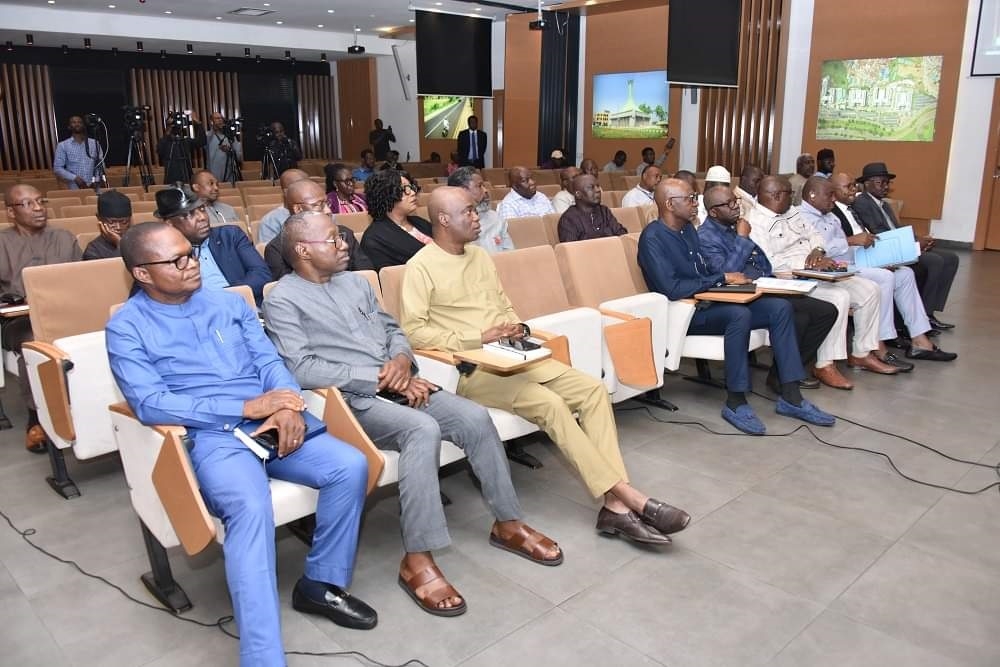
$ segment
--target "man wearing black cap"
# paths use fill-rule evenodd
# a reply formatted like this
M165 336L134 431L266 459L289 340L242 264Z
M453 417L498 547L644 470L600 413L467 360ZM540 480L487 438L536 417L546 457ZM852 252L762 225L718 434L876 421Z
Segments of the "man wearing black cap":
M942 322L936 318L935 312L944 309L953 282L958 269L959 259L955 253L936 248L933 236L919 238L921 253L918 262L913 268L925 310L932 328L940 331L954 328L953 324ZM870 233L877 234L900 226L892 207L884 200L890 189L890 182L896 177L882 161L865 165L857 182L863 184L864 192L858 195L853 206L854 215Z
M132 223L132 208L130 199L119 191L109 190L99 195L97 205L97 215L99 222L100 235L89 243L83 253L82 259L87 260L111 258L120 256L119 244L122 236L130 227Z
M157 209L154 216L172 225L186 237L193 247L199 261L203 286L209 289L220 289L231 286L247 285L252 289L256 303L261 303L263 286L272 280L272 275L263 259L251 243L245 232L232 224L211 228L207 214L205 201L196 197L189 191L179 188L169 188L156 192Z
M829 179L833 174L835 166L835 155L833 150L828 148L823 148L817 152L817 168L816 175Z

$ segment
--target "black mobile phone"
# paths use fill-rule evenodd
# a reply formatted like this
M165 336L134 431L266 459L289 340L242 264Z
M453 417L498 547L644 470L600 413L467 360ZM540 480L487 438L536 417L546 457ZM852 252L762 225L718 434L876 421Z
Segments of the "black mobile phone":
M501 338L499 342L503 346L509 347L519 351L532 351L540 348L542 346L525 338Z
M377 391L377 396L384 399L403 406L409 405L409 400L405 395L389 390Z
M254 436L252 436L255 442L271 451L277 451L278 447L278 432L277 428L273 428L262 432Z

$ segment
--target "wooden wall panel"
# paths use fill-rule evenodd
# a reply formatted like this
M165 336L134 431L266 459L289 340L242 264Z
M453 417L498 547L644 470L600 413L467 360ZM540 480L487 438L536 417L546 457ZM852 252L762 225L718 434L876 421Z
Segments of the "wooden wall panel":
M3 64L0 68L0 81L2 88L0 103L0 134L3 138L0 162L3 170L50 170L58 138L58 129L54 111L49 68L45 65Z
M375 58L344 59L336 62L342 148L340 157L350 161L358 160L362 150L369 147L368 137L377 116L377 76Z
M149 105L151 109L147 123L146 139L152 164L160 166L156 150L157 143L164 133L164 120L168 110L191 110L200 122L207 123L210 112L218 111L228 118L239 117L239 102L238 79L235 72L172 71L168 70L132 69L129 74L130 80L131 101L133 105ZM195 151L193 168L197 169L203 167L204 161L201 151Z
M296 77L296 88L298 93L299 123L301 145L305 159L315 159L330 160L339 155L336 139L336 114L333 82L331 76L313 75L301 75Z
M533 166L537 165L540 73L541 51L541 31L530 31L527 24L536 18L534 13L508 15L506 22L505 71L504 94L504 126L503 165L494 165L509 168L515 166ZM495 137L490 137L491 144Z
M898 175L894 181L892 197L904 200L904 218L927 220L941 217L953 128L959 76L966 74L960 72L966 15L969 6L978 3L956 2L913 2L909 0L843 0L835 3L817 2L814 11L812 40L802 142L802 151L814 153L820 148L829 147L835 150L838 171L859 175L864 164L876 161L886 162L890 170ZM922 55L943 55L934 138L933 142L816 141L816 131L822 62L830 60ZM982 122L986 124L988 111L984 109Z
M774 162L775 117L778 100L779 55L781 40L781 21L783 0L743 0L740 32L739 61L739 85L735 88L704 87L700 89L699 146L697 169L702 171L715 164L722 164L737 175L746 164L756 164L769 173Z

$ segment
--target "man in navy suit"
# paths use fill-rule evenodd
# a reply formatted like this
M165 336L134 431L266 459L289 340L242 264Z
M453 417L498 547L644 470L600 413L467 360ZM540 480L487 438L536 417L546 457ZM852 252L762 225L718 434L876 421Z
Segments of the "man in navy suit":
M459 133L457 150L461 166L471 165L480 168L485 168L484 157L487 146L487 137L485 132L478 130L478 117L472 114L468 119L468 129Z
M943 310L958 268L959 257L953 252L936 248L933 237L920 237L921 254L917 263L913 268L920 294L932 328L939 331L954 328L952 324L937 319L935 312ZM865 165L857 182L863 185L865 191L857 196L852 207L855 217L872 235L900 227L892 208L884 200L890 189L890 182L896 175L889 172L885 162L876 162Z
M270 270L245 233L237 226L227 225L211 228L206 209L206 202L183 189L174 187L156 192L157 209L154 216L174 226L190 243L199 260L203 286L210 289L241 285L248 285L252 290L258 306L263 297L263 286L273 279Z

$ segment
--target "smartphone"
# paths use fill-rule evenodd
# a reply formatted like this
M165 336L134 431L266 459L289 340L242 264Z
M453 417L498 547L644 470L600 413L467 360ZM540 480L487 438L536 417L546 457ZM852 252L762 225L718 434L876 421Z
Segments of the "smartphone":
M509 347L519 351L533 351L541 348L541 345L538 344L531 341L526 338L501 338L499 342L501 346Z
M263 447L273 452L277 452L278 448L278 432L277 428L273 428L262 432L254 436L252 436L253 440Z
M675 138L671 137L667 140L666 146L668 150L673 148L676 142Z

